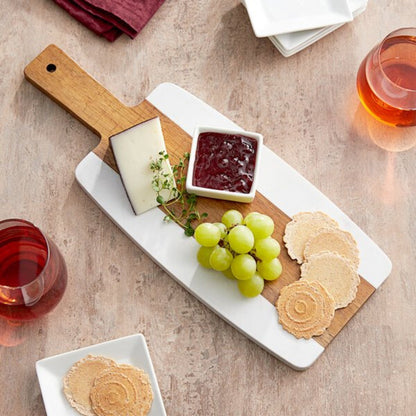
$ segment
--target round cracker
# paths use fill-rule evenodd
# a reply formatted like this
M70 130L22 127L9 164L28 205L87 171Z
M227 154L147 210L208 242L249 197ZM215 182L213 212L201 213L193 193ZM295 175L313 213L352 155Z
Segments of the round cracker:
M289 256L300 264L304 261L304 251L307 241L319 230L323 228L338 228L338 223L323 212L317 211L315 212L301 212L294 215L292 220L286 225L285 232L283 239L284 242L288 251Z
M303 338L308 339L322 334L330 324L334 316L335 308L335 303L333 298L328 292L320 283L315 281L312 282L306 281L297 281L289 285L282 288L281 292L276 304L279 316L279 321L285 330L291 333L297 338Z
M93 410L97 416L146 416L150 410L153 399L153 394L150 382L149 377L144 371L130 365L125 364L110 368L96 377L90 396Z
M94 384L90 392L91 405L93 410L97 416L112 416L121 415L126 416L133 412L133 406L137 399L137 390L132 380L127 376L119 372L117 368L105 371L104 371L95 378Z
M322 252L309 256L308 261L301 265L301 280L316 281L320 282L334 298L335 302L335 309L337 309L345 307L354 300L356 295L358 286L360 282L360 278L352 263L345 257L333 252Z
M347 258L354 265L355 269L358 269L360 260L359 257L359 252L356 240L353 237L349 232L336 228L323 228L319 230L306 242L303 255L306 262L309 257L320 252L329 251L337 253Z
M63 380L63 391L69 403L80 413L85 416L96 416L91 406L90 395L90 391L98 374L107 369L116 366L115 361L105 357L88 355L74 364L65 376Z
M151 408L153 400L153 393L149 377L147 373L141 369L127 364L119 365L119 367L123 373L129 377L134 383L137 388L138 397L134 407L134 416L144 416L148 414Z

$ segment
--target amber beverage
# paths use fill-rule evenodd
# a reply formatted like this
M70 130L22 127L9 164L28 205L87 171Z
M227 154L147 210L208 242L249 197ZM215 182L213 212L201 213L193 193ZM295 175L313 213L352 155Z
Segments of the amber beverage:
M365 108L377 119L387 124L399 127L412 126L416 125L416 28L403 28L395 31L388 35L380 44L373 48L361 64L357 76L357 86L360 99Z
M53 309L60 301L64 293L67 282L67 269L63 258L56 245L36 227L28 221L18 219L0 220L0 317L16 321L26 321L41 317Z

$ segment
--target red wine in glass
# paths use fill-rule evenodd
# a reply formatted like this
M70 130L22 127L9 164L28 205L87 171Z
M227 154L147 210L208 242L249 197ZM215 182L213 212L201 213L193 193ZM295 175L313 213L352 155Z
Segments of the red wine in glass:
M38 318L49 312L60 302L67 285L67 269L63 258L56 245L36 227L28 221L18 219L0 220L0 317L16 321L26 321Z

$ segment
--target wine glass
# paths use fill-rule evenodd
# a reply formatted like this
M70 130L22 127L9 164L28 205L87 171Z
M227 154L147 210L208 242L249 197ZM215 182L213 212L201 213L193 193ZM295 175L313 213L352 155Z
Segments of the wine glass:
M399 127L416 126L416 28L402 28L392 32L370 51L361 64L357 76L357 87L361 102L370 114L386 124Z
M41 230L28 221L20 219L7 219L0 222L0 317L15 321L27 321L38 318L51 311L61 300L67 285L67 271L65 262L59 250L53 241L46 236Z

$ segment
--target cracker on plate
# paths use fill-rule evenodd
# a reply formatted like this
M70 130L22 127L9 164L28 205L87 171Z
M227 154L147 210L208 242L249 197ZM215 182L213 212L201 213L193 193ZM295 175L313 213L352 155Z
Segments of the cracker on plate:
M284 242L288 251L289 256L300 264L304 261L304 251L307 241L319 230L323 228L338 228L338 223L323 212L317 211L315 212L301 212L294 215L292 220L286 225L285 232L283 239Z
M136 388L132 380L125 375L119 372L117 368L101 372L96 378L90 393L92 407L96 416L103 416L128 415L133 414L133 405L137 398L137 393Z
M63 382L63 391L69 403L80 413L85 416L96 416L91 407L90 395L90 391L98 374L107 369L116 366L116 362L106 357L88 355L74 364L65 376Z
M141 416L147 415L151 408L153 399L153 393L149 377L147 373L140 369L131 365L123 364L124 365L119 365L119 367L123 373L133 380L134 383L137 387L138 397L134 407L134 415Z
M328 292L319 282L303 280L305 281L296 281L282 288L276 304L280 322L284 329L291 333L297 338L303 338L308 339L322 334L330 324L334 316L335 304L333 297Z
M63 381L64 387L64 393L70 404L84 416L146 416L151 408L153 400L153 392L148 374L144 371L131 365L125 364L118 365L114 360L100 356L89 355L74 364L65 376Z
M353 264L356 269L358 269L360 260L359 257L359 252L356 240L353 237L349 232L336 228L330 227L332 228L324 228L320 229L314 234L310 238L305 245L303 256L306 262L310 256L325 251L329 251L337 253L347 258Z
M151 407L153 399L153 394L148 375L142 370L129 365L119 365L102 372L96 378L92 387L90 396L93 410L97 416L143 416L147 415Z
M301 280L316 281L320 282L334 298L335 302L335 309L346 307L350 303L355 299L358 286L360 282L360 278L353 264L346 258L336 253L326 251L312 255L307 259L309 260L301 265Z

